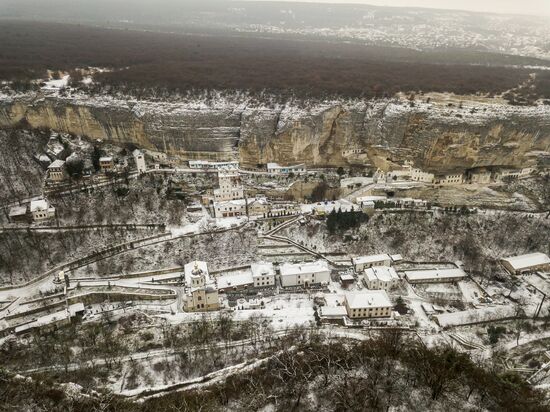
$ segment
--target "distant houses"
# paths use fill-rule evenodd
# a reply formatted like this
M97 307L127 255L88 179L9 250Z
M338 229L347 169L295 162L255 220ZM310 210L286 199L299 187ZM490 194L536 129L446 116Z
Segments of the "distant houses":
M419 168L415 168L411 169L411 181L427 183L442 186L447 186L465 184L489 184L493 182L499 183L508 180L514 180L527 178L533 175L537 170L533 167L515 168L492 166L486 167L479 167L466 170L453 170L443 173L432 172L423 170Z
M223 169L231 170L235 170L239 169L239 161L223 161L215 162L203 160L189 160L188 164L190 169L205 170L225 170Z
M289 166L282 166L277 163L267 163L267 172L274 175L287 175L291 173L298 175L307 173L307 170L305 164L301 164Z

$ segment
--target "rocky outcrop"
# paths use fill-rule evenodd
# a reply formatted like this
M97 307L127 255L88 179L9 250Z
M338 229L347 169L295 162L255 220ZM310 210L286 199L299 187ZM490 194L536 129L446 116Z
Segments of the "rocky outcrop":
M494 165L520 166L534 161L537 157L550 155L550 106L516 107L499 104L467 102L456 108L434 103L411 104L397 99L372 102L336 102L312 105L308 107L286 106L267 107L241 100L229 101L158 103L100 97L21 96L14 98L0 97L0 126L9 127L25 120L32 128L46 128L121 144L131 142L144 148L161 151L186 159L239 159L244 166L254 166L272 161L287 164L302 162L315 167L330 167L371 164L385 169L391 163L400 163L406 159L414 159L419 166L436 170Z

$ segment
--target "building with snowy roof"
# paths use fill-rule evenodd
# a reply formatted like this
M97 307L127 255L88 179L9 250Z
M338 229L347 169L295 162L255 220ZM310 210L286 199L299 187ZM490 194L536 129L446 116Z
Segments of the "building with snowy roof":
M272 263L270 262L260 263L254 263L251 265L251 269L253 281L255 287L271 287L275 286L275 271Z
M550 258L544 253L538 252L534 253L510 257L502 259L501 262L508 272L513 275L518 275L525 272L546 271L550 270Z
M100 157L99 162L100 170L105 173L106 172L110 172L114 171L114 161L113 157L109 156L103 156L105 157Z
M55 217L55 208L49 204L47 200L42 198L43 199L32 200L30 203L29 210L33 221L41 221L53 218Z
M214 200L217 202L235 200L244 198L244 189L241 183L241 179L239 173L235 171L233 172L226 172L218 171L218 188L214 189Z
M393 306L386 292L382 290L372 291L353 292L345 294L345 305L347 310L347 314L350 319L373 318L382 318L391 317Z
M218 290L223 292L230 291L234 291L246 289L254 285L254 281L252 273L248 271L244 272L221 276L217 278L217 284Z
M19 206L15 206L11 208L10 207L9 216L9 221L13 223L28 223L30 218L27 205L23 205Z
M184 274L187 287L191 289L184 296L183 306L185 311L192 312L218 310L220 306L219 299L218 290L210 276L208 270L207 263L202 261L195 261L184 265Z
M460 268L448 268L446 269L437 269L415 270L409 270L404 272L406 280L411 284L430 283L443 283L447 282L450 283L459 281L467 278L467 274Z
M352 259L352 263L357 273L361 272L365 269L375 266L391 266L392 261L391 257L387 254L379 254L377 255L361 256Z
M65 161L59 159L52 162L48 167L47 171L48 175L48 179L53 182L59 182L65 180L66 176L65 165Z
M396 272L394 268L387 266L370 267L364 270L363 281L365 285L368 289L375 290L388 290L398 285L400 279Z
M235 199L237 200L223 201L214 203L214 216L217 218L234 217L247 216L247 204L254 201L256 199Z
M314 284L328 284L330 281L330 269L325 261L319 260L320 261L305 263L294 264L286 263L282 264L280 268L280 273L281 285L284 287L300 286L307 287Z

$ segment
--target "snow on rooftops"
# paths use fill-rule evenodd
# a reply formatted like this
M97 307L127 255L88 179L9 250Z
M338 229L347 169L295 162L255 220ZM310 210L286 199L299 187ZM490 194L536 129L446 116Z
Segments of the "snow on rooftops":
M467 277L467 275L462 269L458 268L453 268L449 269L438 269L416 270L404 271L407 280L411 283L434 282L450 282L462 279Z
M113 161L113 157L109 156L103 156L105 157L100 157L99 161L102 162L109 162Z
M362 256L354 258L353 257L352 261L354 265L360 265L379 262L391 260L390 256L387 254L379 254L377 255Z
M191 280L192 276L202 273L204 273L208 278L209 274L207 262L201 261L193 261L184 265L184 269L185 279L187 284L191 284Z
M469 324L486 321L492 321L509 318L515 315L515 308L512 306L498 306L494 307L487 307L451 313L446 313L435 315L435 318L438 324L442 327L455 326Z
M320 310L320 317L334 318L338 318L342 317L347 316L347 311L345 306L321 306L319 310Z
M44 211L49 209L49 205L46 199L40 199L38 200L32 200L30 203L30 210L31 212L40 211Z
M403 260L403 258L401 254L393 254L395 255L390 255L391 260L394 262L398 262Z
M367 202L369 202L383 201L387 200L387 197L385 196L364 196L362 197L357 197L356 199L356 203L359 204Z
M64 167L65 163L65 161L57 159L48 166L48 169L55 168L60 168Z
M15 206L11 208L9 213L9 217L13 217L26 215L27 211L27 207L25 206Z
M280 270L281 276L291 276L301 274L305 274L323 272L329 270L327 263L324 261L320 260L315 262L301 263L297 264L285 263L281 265Z
M269 275L274 275L274 271L273 264L269 262L265 262L267 263L255 263L251 264L251 268L252 276L255 277L259 277Z
M503 259L502 260L510 265L514 270L518 271L529 268L539 266L546 265L550 265L550 258L544 253L537 252L534 253L510 257Z
M394 268L385 266L379 266L377 267L373 267L365 269L365 277L370 281L374 281L378 280L384 282L391 282L400 279L396 272Z
M248 272L243 272L219 277L217 280L218 289L228 289L236 287L241 287L253 284L253 278L252 273L247 271Z
M347 303L350 309L356 309L374 307L392 307L392 304L386 292L382 290L377 290L375 291L352 292L345 295Z

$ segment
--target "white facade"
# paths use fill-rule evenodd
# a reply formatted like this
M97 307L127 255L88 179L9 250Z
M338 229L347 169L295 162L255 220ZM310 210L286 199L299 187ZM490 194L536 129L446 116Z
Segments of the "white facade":
M393 306L386 292L382 290L373 291L353 292L345 295L345 304L347 311L348 317L352 319L369 318L384 318L391 317Z
M146 166L145 157L143 153L139 150L137 149L133 151L133 156L136 164L137 170L139 174L145 173L147 169Z
M437 269L417 270L405 271L404 273L406 278L408 282L412 284L421 283L437 283L454 282L465 279L467 275L462 269L458 268L453 268L451 269Z
M297 174L302 174L307 172L305 164L302 164L290 166L282 166L276 163L267 163L267 169L268 173L275 174L288 174L292 173Z
M509 273L514 274L518 274L525 272L540 270L550 270L550 258L546 254L537 252L534 253L510 257L500 260Z
M214 198L216 202L228 201L233 200L240 199L244 198L244 189L241 184L240 175L235 172L231 173L223 172L218 172L218 188L214 190Z
M248 272L234 274L221 276L217 278L217 286L219 291L237 290L241 290L253 286L254 282L253 278L252 273Z
M253 281L255 287L270 287L275 286L275 272L272 263L253 263L251 266Z
M99 163L101 171L105 172L109 172L114 170L114 161L113 157L111 157L105 156L107 157L102 157L99 159Z
M353 258L352 261L353 265L356 272L362 272L364 269L376 266L391 266L392 261L391 257L387 254L379 254L377 255L364 256Z
M517 170L513 169L514 170L502 170L495 174L495 180L498 181L502 181L505 179L510 179L514 180L520 178L521 174L521 170Z
M456 185L464 183L464 174L462 173L456 173L452 174L449 174L437 176L434 181L435 183L443 186Z
M330 271L326 262L324 261L315 261L317 262L294 264L286 263L280 266L281 283L282 287L300 286L306 287L313 284L321 284L330 282Z
M411 171L411 177L413 181L415 181L427 183L433 183L435 178L435 176L433 173L425 172L420 169L414 167Z
M394 268L385 266L381 266L379 267L373 267L365 269L363 278L365 285L368 289L375 290L389 290L399 284L399 277L396 272Z
M471 183L480 184L486 184L491 183L492 179L492 173L489 171L475 171L470 173L470 179Z
M48 176L49 180L56 182L62 181L64 180L66 176L65 169L65 161L61 160L55 160L55 161L51 163L48 167Z
M241 199L237 200L234 200L214 203L214 214L216 218L246 216L247 205L245 199ZM254 199L249 200L253 201Z
M40 221L50 219L55 217L55 208L50 205L45 199L41 199L37 200L30 201L30 208L29 208L33 221Z
M239 169L239 162L235 161L218 162L214 162L201 160L189 160L189 166L191 169L208 170Z
M213 281L210 277L206 261L195 261L189 263L184 266L184 272L186 285L189 289L185 295L183 300L184 310L189 312L219 310L219 300L218 291Z

